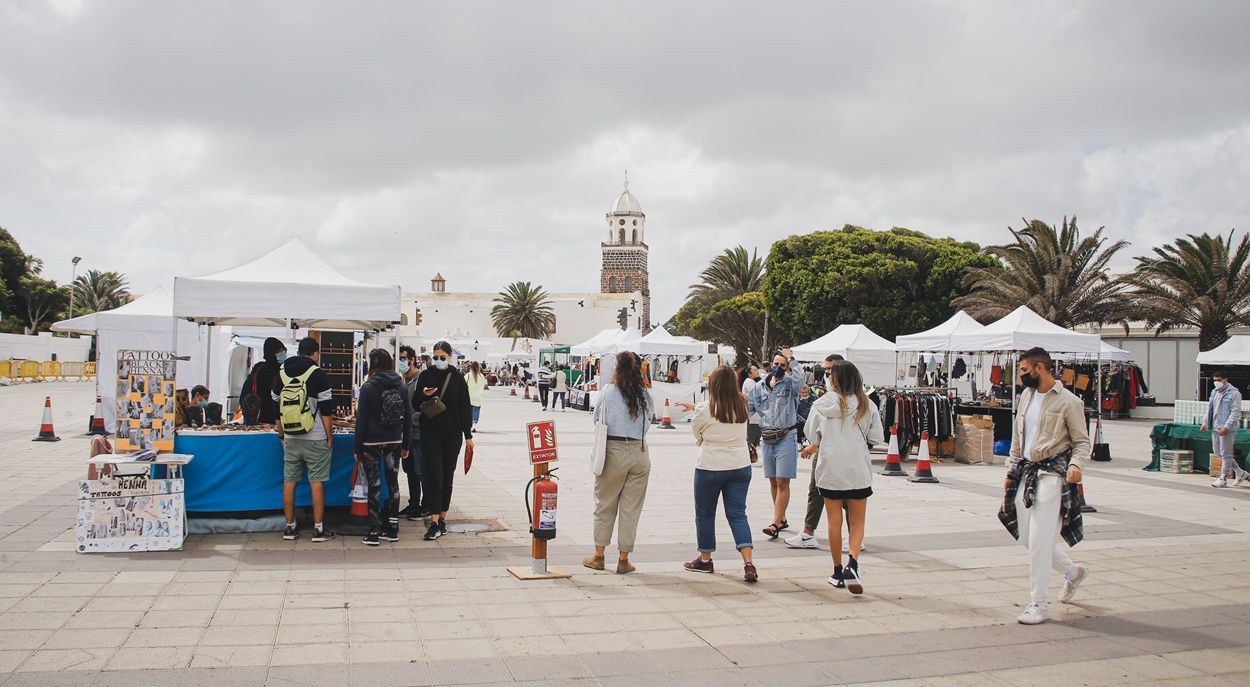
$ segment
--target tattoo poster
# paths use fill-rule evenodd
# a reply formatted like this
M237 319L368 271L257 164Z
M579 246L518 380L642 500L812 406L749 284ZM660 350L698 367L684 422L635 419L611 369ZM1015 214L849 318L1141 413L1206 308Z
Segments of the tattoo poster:
M115 450L120 454L149 448L158 452L171 452L174 446L175 432L175 380L176 362L171 353L163 351L119 350L117 360L117 420Z
M181 550L185 536L185 510L184 479L150 479L146 474L97 480L80 480L78 512L75 531L75 550L80 553Z

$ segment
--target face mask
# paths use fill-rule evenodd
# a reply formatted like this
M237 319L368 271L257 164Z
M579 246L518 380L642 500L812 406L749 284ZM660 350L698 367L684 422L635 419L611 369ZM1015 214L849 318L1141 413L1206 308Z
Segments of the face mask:
M405 374L410 370L410 366L406 359L399 359L397 369L401 374Z
M1221 390L1225 387L1226 383L1225 381L1218 381L1218 380L1214 382L1214 384L1216 389L1221 389Z
M435 359L433 362L435 368L441 370L448 369L449 361L442 359Z
M1021 380L1022 385L1029 388L1038 388L1040 383L1039 378L1033 374L1023 374Z
M276 361L280 363L284 363L287 359L288 356L285 350L276 354Z
M771 373L774 377L779 379L783 376L785 371L783 367L779 365L775 365L772 369Z
M208 404L208 400L200 400L197 405L201 408L206 408Z

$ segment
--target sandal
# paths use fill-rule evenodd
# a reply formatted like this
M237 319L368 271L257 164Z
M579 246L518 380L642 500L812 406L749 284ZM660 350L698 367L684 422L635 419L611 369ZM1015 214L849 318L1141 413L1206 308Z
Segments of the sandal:
M770 538L775 540L779 536L781 529L778 525L774 524L770 524L770 525L761 531Z
M781 531L789 529L789 525L787 520L782 520L781 524L778 530Z

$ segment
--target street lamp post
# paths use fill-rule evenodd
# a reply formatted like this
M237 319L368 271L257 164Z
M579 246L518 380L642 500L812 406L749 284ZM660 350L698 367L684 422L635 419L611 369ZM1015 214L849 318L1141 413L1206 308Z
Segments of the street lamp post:
M75 290L76 274L77 265L83 259L77 255L72 258L72 274L70 288L69 311L67 319L73 318L73 310ZM68 332L66 335L69 336Z

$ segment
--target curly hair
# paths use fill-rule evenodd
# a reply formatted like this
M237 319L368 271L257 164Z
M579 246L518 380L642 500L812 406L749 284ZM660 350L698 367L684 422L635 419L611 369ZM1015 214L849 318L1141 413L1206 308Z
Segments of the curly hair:
M613 382L626 402L631 419L636 419L647 408L647 396L641 372L640 360L636 354L627 351L623 351L617 354Z

